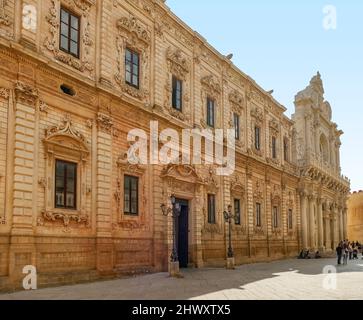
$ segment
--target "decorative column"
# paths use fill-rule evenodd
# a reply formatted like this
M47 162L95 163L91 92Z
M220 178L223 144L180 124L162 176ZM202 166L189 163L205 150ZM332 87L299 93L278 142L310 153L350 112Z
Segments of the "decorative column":
M347 239L348 238L347 231L348 233L347 228L347 213L348 209L345 207L344 206L343 213L343 235L344 239ZM353 241L355 240L353 239L352 239Z
M112 210L112 192L110 192L112 177L112 132L113 122L110 115L102 113L98 113L97 118L97 177L96 181L97 185L96 206L97 206L96 221L97 247L97 269L101 272L106 274L113 271L113 252L112 231L112 222L111 218Z
M308 232L307 213L307 197L305 193L300 191L301 214L301 218L302 244L304 249L307 249L308 247Z
M344 240L345 239L347 238L344 235L344 227L343 216L343 212L342 207L339 207L338 211L339 223L339 233L340 239Z
M309 201L309 229L310 237L309 239L310 249L315 249L315 245L316 241L315 242L316 237L315 232L315 225L314 206L315 197L311 195L308 197Z
M321 252L325 251L324 250L324 225L323 214L322 205L322 201L323 200L319 199L317 201L318 210L317 214L318 220L318 247Z
M330 229L331 223L330 216L327 212L324 216L325 230L325 249L326 251L330 251L332 250L331 235L331 227Z
M15 134L14 147L13 195L12 226L11 231L9 263L9 274L11 278L17 279L22 277L22 268L26 265L32 265L36 266L36 249L34 243L34 230L33 226L36 216L34 208L34 204L37 200L35 194L35 169L36 131L36 109L39 95L38 90L28 83L17 81L14 88L15 96L15 104L14 109L15 123L14 130Z

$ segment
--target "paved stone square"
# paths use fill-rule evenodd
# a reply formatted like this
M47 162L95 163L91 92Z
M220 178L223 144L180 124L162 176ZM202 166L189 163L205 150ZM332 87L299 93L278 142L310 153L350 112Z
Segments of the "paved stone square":
M333 276L323 274L324 267L329 265L336 266L336 259L306 260L297 260L297 259L241 266L232 271L223 269L193 269L183 270L184 279L169 278L167 273L161 273L103 282L21 292L0 295L0 300L27 299L75 299L132 300L136 299L147 300L156 300L161 299L172 300L176 299L209 300L233 300L237 299L250 300L311 299L315 300L326 299L363 299L363 260L351 261L348 266L338 266L336 278L337 289L324 289L324 283L331 285L334 281Z

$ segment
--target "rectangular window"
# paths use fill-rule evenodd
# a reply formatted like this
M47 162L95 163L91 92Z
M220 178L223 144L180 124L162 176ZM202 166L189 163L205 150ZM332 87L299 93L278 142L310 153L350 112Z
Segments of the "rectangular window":
M275 159L277 158L277 151L276 146L277 140L276 142L276 137L272 137L272 158Z
M174 76L173 75L172 84L172 107L177 110L181 112L182 110L182 104L183 86L183 82Z
M213 128L215 127L215 101L209 98L207 100L207 125Z
M261 210L261 205L260 203L256 203L256 226L258 227L262 227L262 223Z
M278 207L273 207L273 226L275 229L279 227L278 216Z
M57 159L55 169L55 207L58 208L69 209L76 210L76 200L77 178L77 164L58 160Z
M139 76L140 72L139 68L140 58L138 53L128 48L126 48L125 61L125 79L126 83L138 89L139 87Z
M261 131L260 127L256 126L255 129L255 148L256 150L260 150L261 145L260 144L260 135Z
M235 218L235 224L237 225L241 225L241 210L240 201L239 199L235 199L234 202Z
M70 54L79 59L80 30L80 18L69 11L61 7L60 35L60 49L65 52Z
M213 224L217 223L216 222L216 216L215 199L215 195L209 194L208 197L208 223Z
M284 139L284 159L285 161L289 161L289 143L287 139Z
M129 176L125 176L124 179L124 213L128 215L138 215L138 189L139 179L136 177Z
M236 140L240 140L240 116L238 114L234 113L234 124L235 134L235 138Z
M291 209L289 209L288 214L288 229L291 230L293 229L293 210Z

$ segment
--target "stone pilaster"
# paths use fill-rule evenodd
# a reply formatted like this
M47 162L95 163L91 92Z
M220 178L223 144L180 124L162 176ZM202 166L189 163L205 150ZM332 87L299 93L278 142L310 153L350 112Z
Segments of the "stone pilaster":
M112 130L113 124L111 116L99 112L97 119L98 128L97 135L97 176L96 180L97 188L96 204L97 208L96 221L97 249L97 267L99 271L107 273L113 269L112 258L113 260L113 245L111 237L112 235L112 219L111 215L112 211L112 192L110 192L112 178Z
M318 228L318 247L320 251L324 251L324 224L323 215L322 204L321 199L318 199L317 202L317 210Z
M309 239L310 248L315 250L316 242L315 218L314 211L314 205L315 199L313 196L309 196Z
M15 95L15 110L14 114L15 118L14 160L13 191L14 189L12 218L11 239L9 262L9 276L15 281L22 276L22 268L27 265L32 265L36 266L36 253L33 235L33 217L35 216L33 199L34 193L34 187L35 149L36 105L38 102L38 90L31 85L18 81L15 85L14 91Z
M307 197L305 193L303 192L300 193L301 213L301 220L302 238L302 242L303 248L308 248L308 228L307 209Z
M328 251L332 250L331 233L331 222L329 214L325 214L324 216L325 234L324 244L325 246L325 250Z
M248 242L248 247L249 257L251 257L251 239L253 235L254 229L254 206L253 189L253 185L252 174L247 168L247 222Z

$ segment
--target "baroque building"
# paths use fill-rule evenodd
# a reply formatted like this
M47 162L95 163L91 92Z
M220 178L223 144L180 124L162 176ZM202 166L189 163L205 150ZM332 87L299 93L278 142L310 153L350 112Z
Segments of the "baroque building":
M229 57L223 56L173 14L162 0L20 0L2 0L0 4L0 152L0 289L21 288L24 266L33 265L37 268L39 285L46 285L91 280L124 273L167 270L172 244L172 218L163 216L161 204L169 205L171 195L175 195L182 208L178 226L178 252L182 267L225 266L228 248L227 233L223 213L230 204L235 215L232 233L236 263L241 264L296 256L302 248L329 250L346 235L346 198L349 191L349 181L341 175L339 153L341 132L331 120L331 108L323 97L323 86L319 75L313 78L309 87L296 96L296 112L292 120L283 114L287 109L233 64ZM232 176L217 176L215 165L154 164L150 165L132 164L127 161L127 153L130 147L127 137L130 130L143 129L150 137L152 121L157 122L159 132L169 127L180 132L184 129L234 129L236 141L236 169Z
M349 196L347 204L348 208L348 220L347 224L348 234L348 239L351 241L358 241L359 243L363 243L363 190L358 192L354 192Z

